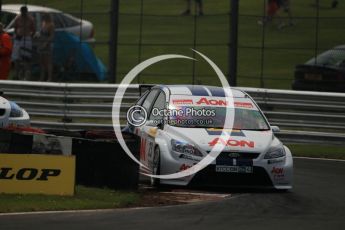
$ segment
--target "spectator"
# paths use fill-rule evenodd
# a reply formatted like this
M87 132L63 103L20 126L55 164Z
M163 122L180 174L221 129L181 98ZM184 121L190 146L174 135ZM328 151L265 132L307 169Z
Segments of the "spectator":
M288 23L284 23L283 21L280 22L278 26L278 29L281 29L287 26L291 26L294 25L292 18L292 16L290 6L290 0L268 0L268 3L266 15L263 20L259 20L258 23L259 25L263 25L273 20L274 16L276 16L279 10L282 9L288 14L288 18L289 22Z
M338 1L337 0L333 0L331 4L332 9L333 8L336 8L338 5Z
M12 44L11 37L4 31L4 27L2 23L0 23L0 80L7 80L11 65L11 60Z
M277 1L278 5L278 9L282 9L281 8L285 11L284 12L288 14L288 23L281 22L278 27L280 29L281 29L287 26L293 26L294 24L292 17L290 5L290 0L279 0Z
M55 27L50 14L49 13L45 13L42 17L42 24L41 29L39 33L39 39L40 43L38 47L38 51L40 58L40 63L41 71L40 78L41 82L46 80L46 74L48 78L47 80L52 82L52 61L53 43Z
M31 68L30 63L31 65L32 49L32 37L35 32L35 25L33 17L29 15L27 6L22 6L20 9L21 14L15 19L14 26L14 45L12 55L12 61L14 62L16 71L15 78L20 80L25 79L29 79L31 74Z
M197 5L198 11L198 15L201 16L204 14L203 11L203 5L202 0L194 0ZM186 0L187 2L187 6L186 10L181 14L183 15L190 15L191 13L191 5L192 0Z
M264 20L259 20L258 23L260 25L264 25L269 22L273 20L273 18L276 14L277 13L279 8L278 1L279 0L268 0L266 14L263 19Z

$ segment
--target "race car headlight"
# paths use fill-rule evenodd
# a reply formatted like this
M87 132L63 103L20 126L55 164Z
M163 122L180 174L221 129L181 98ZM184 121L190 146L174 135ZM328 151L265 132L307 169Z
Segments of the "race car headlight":
M268 159L277 158L285 156L285 151L283 146L278 146L280 147L274 147L270 148L266 154L265 153L264 159Z
M202 157L202 153L198 150L192 145L187 143L187 142L180 141L173 139L171 141L172 150L181 153L188 154Z
M11 110L10 113L10 117L21 117L23 116L23 112L21 108L14 102L10 101L10 106Z

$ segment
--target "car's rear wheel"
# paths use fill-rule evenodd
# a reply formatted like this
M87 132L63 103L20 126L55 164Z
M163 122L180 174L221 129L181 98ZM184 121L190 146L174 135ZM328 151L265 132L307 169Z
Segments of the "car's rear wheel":
M152 174L155 175L159 175L160 173L160 150L158 146L157 145L154 151L153 161L152 168ZM160 179L158 178L151 177L151 185L156 187L160 185Z

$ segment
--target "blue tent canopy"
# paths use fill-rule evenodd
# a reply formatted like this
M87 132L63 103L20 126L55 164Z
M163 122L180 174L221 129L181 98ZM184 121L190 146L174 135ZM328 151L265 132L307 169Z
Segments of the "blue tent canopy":
M106 68L99 58L96 57L93 51L87 42L81 42L78 36L68 32L60 31L55 33L54 41L53 60L54 64L62 67L70 71L73 71L81 73L91 73L96 75L98 80L102 81L106 79Z

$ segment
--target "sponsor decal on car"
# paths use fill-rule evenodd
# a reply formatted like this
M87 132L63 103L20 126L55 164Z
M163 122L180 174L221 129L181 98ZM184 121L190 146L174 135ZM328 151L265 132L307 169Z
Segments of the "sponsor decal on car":
M137 136L140 136L140 129L137 127L135 127L134 132Z
M280 180L284 179L285 175L284 174L284 168L274 167L273 167L271 171L272 176L273 174L273 179L276 180Z
M206 130L209 135L218 135L216 136L222 135L223 132L225 132L231 136L240 136L245 137L245 134L240 130L226 129L222 130L224 129L214 128L210 128L206 129Z
M236 108L253 108L253 104L249 102L234 102L235 109Z
M228 105L228 101L220 99L219 100L217 99L208 99L205 97L203 97L199 99L200 100L195 103L198 105L205 105L222 106L226 106Z
M172 102L173 104L178 105L182 105L191 104L189 105L193 104L193 100L191 99L173 99Z
M146 143L146 139L145 138L141 138L140 149L140 160L145 160Z
M205 105L220 106L224 106L224 107L229 105L229 102L223 99L209 99L205 97L201 97L196 103L198 105ZM250 102L249 101L247 102L234 101L234 107L237 108L250 108L248 109L254 108L253 104Z
M254 145L254 141L238 140L230 139L226 139L228 140L221 138L214 138L211 142L207 143L210 144L208 145L212 147L218 144L225 146L231 146L235 147L236 146L245 147L254 148L255 144Z
M182 171L186 170L192 167L192 165L183 164L181 165L179 170Z
M179 154L179 158L184 159L195 161L200 161L201 159L201 157L197 157L190 155L185 154L181 154L180 156Z
M271 159L266 162L269 164L281 163L284 162L284 159Z
M157 136L158 128L157 127L153 127L149 129L148 134L152 137L156 137Z
M283 174L284 169L282 168L273 167L271 171L272 174L275 175L279 175Z

